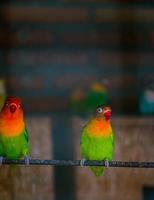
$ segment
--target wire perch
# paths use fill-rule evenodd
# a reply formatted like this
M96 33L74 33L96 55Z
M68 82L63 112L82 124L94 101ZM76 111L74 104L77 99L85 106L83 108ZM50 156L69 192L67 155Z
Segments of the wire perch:
M46 160L34 159L30 159L29 161L29 165L43 165L60 166L80 166L81 160ZM113 162L109 162L109 167L120 167L137 168L154 168L154 162L131 162L115 161L111 161ZM23 160L11 160L3 159L2 165L12 164L25 165L25 161ZM84 162L84 166L105 166L105 162L103 161L88 161L88 160Z

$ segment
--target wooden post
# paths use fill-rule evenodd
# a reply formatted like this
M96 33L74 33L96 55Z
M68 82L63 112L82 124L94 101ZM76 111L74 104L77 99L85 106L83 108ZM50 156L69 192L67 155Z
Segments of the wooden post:
M54 199L53 175L53 168L50 166L18 166L14 167L6 166L0 166L0 199L7 200L31 200L35 199L39 200L43 199L50 200ZM30 140L30 158L52 159L51 127L51 119L43 117L38 118L34 117L35 118L28 118L26 123L29 134Z

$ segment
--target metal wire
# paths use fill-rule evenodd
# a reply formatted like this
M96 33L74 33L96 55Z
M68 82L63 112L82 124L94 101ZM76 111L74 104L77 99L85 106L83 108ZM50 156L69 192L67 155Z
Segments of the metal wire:
M81 160L46 160L34 159L30 159L29 161L29 165L43 165L60 166L81 166ZM113 162L109 162L109 167L120 167L137 168L154 168L154 162L131 162L115 161L111 161ZM2 164L3 165L12 164L25 165L25 161L23 160L11 160L3 159ZM105 162L103 161L90 161L86 160L84 163L84 166L105 166Z

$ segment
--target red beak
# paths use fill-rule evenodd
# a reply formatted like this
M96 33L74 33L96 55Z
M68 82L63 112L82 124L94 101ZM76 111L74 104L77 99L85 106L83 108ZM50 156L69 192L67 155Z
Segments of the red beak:
M12 114L16 111L17 107L17 106L13 104L14 105L10 105L10 111Z
M109 111L104 112L104 116L106 120L109 120L111 116L111 111L107 110Z

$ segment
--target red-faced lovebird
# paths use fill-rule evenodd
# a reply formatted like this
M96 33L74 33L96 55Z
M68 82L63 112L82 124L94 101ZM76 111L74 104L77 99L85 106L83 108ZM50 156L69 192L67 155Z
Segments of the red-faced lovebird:
M98 107L96 110L94 115L83 128L81 132L80 143L81 157L83 158L81 161L81 166L84 165L84 161L87 160L105 161L105 166L108 167L109 165L109 161L112 161L113 148L114 144L114 135L110 122L111 112L111 108L109 107ZM91 169L96 176L100 176L103 173L104 167L100 166L92 166Z
M4 105L0 113L0 164L2 164L3 156L4 158L13 160L14 159L19 159L23 157L25 158L25 162L28 166L29 162L29 158L28 155L29 151L28 138L28 133L25 124L23 116L23 111L20 98L16 97L7 97Z

